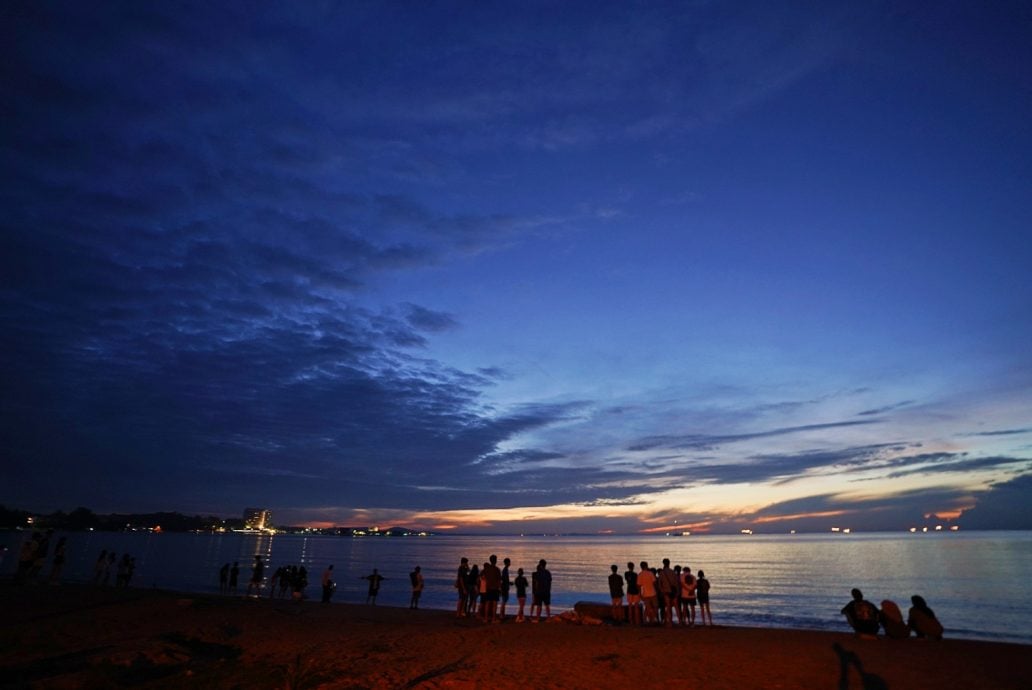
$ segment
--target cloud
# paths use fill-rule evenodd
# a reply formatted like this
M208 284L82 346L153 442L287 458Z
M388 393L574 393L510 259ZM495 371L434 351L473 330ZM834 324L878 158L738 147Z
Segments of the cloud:
M964 511L960 519L964 527L972 529L1032 529L1032 503L1028 500L1032 492L1032 474L1026 473L1004 482L996 483L986 492L980 495L974 507Z
M692 434L656 436L644 438L627 447L628 451L644 451L656 449L701 450L710 450L728 444L742 441L814 431L879 423L881 419L822 423L784 427L749 433L720 435Z

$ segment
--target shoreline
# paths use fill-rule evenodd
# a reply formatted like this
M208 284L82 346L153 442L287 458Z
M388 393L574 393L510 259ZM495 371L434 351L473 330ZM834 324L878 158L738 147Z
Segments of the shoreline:
M667 629L555 622L486 624L441 610L246 598L153 589L101 589L83 585L17 587L0 585L0 600L5 620L0 641L0 667L12 686L57 688L91 686L254 688L319 687L331 688L391 687L627 687L645 682L683 682L735 688L796 687L867 687L926 688L1024 688L1032 686L1032 645L952 639L935 642L920 640L860 639L849 633L724 626Z

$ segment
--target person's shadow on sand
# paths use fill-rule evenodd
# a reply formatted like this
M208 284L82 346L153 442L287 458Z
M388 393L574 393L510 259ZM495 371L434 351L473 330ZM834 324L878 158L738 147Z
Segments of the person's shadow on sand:
M864 671L861 660L857 654L842 647L837 643L831 646L839 657L840 669L839 690L849 690L850 686L849 671L850 665L855 666L859 674L862 690L888 690L888 683L878 675Z

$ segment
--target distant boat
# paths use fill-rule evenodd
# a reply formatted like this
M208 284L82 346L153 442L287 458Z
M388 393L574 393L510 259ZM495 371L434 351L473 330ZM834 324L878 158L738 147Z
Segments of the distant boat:
M746 528L740 530L740 533L744 535L751 535L753 534L753 530Z

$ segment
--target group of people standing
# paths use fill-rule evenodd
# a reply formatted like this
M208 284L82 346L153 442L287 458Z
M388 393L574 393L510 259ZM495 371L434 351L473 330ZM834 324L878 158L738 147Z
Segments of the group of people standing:
M136 559L125 552L119 560L115 551L109 551L105 549L101 551L94 565L94 576L93 581L95 585L108 586L113 571L115 575L115 586L121 588L128 587L135 571Z
M517 569L515 578L511 578L511 559L503 559L503 568L498 568L496 555L492 554L480 569L475 563L470 567L468 557L461 558L454 584L458 594L456 617L476 616L488 624L504 621L511 592L514 588L518 605L516 623L526 621L525 608L528 586L531 590L532 600L529 615L531 622L540 622L543 610L546 619L550 616L552 576L544 559L540 560L528 583L522 567Z
M285 598L289 596L301 600L308 585L308 570L303 566L281 566L276 569L269 581L269 598ZM245 596L261 597L261 590L265 583L265 572L268 565L260 555L255 555ZM233 595L237 593L240 569L239 562L224 564L219 571L219 585L220 593Z
M43 582L42 575L47 559L54 530L50 529L45 532L36 531L32 533L30 537L22 543L14 581L20 584ZM57 584L66 559L66 537L60 537L55 546L51 569L46 581L50 584Z
M860 589L854 587L851 591L852 600L843 607L841 612L857 634L863 637L875 637L882 628L887 636L893 638L907 638L912 634L920 638L939 640L943 637L944 629L922 596L912 595L907 622L903 621L902 614L897 604L890 600L882 600L880 609L871 602L864 599Z
M679 626L695 626L697 606L701 625L714 625L710 609L710 583L701 569L696 577L688 566L677 565L671 568L669 559L663 558L663 569L650 568L647 561L640 561L640 571L635 572L634 562L627 562L627 570L621 576L618 565L611 565L608 582L612 605L612 618L619 622L625 620L623 603L626 585L627 611L626 620L633 625L658 625L673 626L675 615Z

